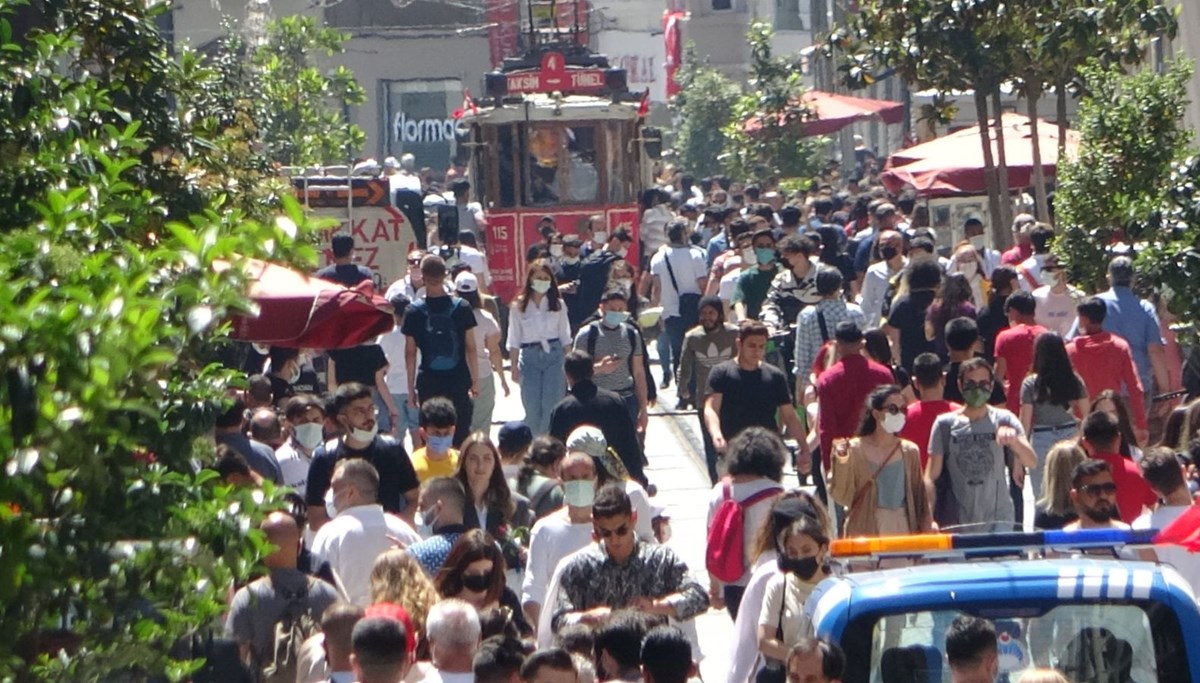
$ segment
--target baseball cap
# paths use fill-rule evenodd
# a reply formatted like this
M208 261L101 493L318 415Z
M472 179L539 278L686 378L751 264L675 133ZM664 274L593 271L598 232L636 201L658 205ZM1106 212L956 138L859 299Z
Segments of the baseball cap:
M464 271L455 276L455 290L459 293L473 293L479 291L478 282L478 278L472 272Z
M522 421L510 421L502 425L498 433L497 444L499 449L508 453L516 453L532 443L533 437L531 428Z

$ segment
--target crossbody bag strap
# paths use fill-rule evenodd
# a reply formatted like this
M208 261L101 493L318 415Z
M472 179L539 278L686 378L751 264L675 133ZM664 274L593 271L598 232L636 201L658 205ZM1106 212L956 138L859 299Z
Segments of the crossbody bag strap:
M672 285L678 296L681 292L674 274L670 259L670 250L663 252L664 260Z
M825 316L823 311L818 307L816 315L823 342L828 342L830 338Z
M900 440L885 459L875 470L871 478L865 483L860 488L856 493L850 507L851 514L856 510L869 489L877 480L884 468L887 467L901 449L903 441Z

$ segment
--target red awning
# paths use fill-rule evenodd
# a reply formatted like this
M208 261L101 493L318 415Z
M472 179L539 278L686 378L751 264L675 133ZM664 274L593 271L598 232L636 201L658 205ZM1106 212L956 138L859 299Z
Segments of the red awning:
M881 175L881 180L890 192L899 193L907 186L914 187L919 197L938 197L986 194L986 176L978 126L973 126L919 145L898 151L890 156ZM1033 168L1030 120L1020 114L1006 113L1002 117L1009 188L1025 188L1032 184ZM1038 129L1043 172L1048 178L1055 177L1058 159L1058 129L1055 124L1039 119ZM1066 148L1069 155L1073 155L1079 147L1079 134L1068 130ZM994 158L998 147L993 137L992 144Z
M232 337L240 340L286 347L332 349L353 347L369 341L393 327L392 307L385 299L374 294L373 282L366 281L353 288L311 277L286 267L248 258L239 264L251 280L249 294L259 309L256 316L234 316ZM213 266L220 272L232 267L229 262L218 262Z
M797 124L799 137L807 137L831 134L857 121L873 119L879 119L888 124L901 123L904 115L904 107L903 103L842 95L814 90L804 94L801 99L802 111L801 116L808 117ZM757 116L747 120L742 127L745 132L752 134L763 128L763 117Z

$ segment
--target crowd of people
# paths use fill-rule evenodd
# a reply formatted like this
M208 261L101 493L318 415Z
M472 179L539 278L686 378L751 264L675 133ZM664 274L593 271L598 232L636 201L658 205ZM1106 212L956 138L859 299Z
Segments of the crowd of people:
M1002 253L990 247L983 221L969 218L954 234L930 228L920 205L866 184L837 188L817 183L801 193L675 173L647 192L637 231L593 217L577 227L545 220L514 301L493 297L484 251L486 217L466 202L465 179L456 183L452 199L469 215L455 235L431 230L431 247L409 254L406 274L387 287L395 328L369 344L326 352L276 347L250 353L248 385L216 425L217 469L231 483L253 486L267 478L292 490L290 509L270 513L261 528L275 549L265 561L269 573L233 593L226 628L245 663L264 680L462 683L639 680L680 683L695 675L699 652L692 618L710 608L726 610L734 624L727 683L838 680L844 661L835 644L813 640L803 607L814 586L831 574L829 547L834 538L956 530L967 533L1036 528L1162 527L1192 505L1200 446L1200 401L1189 383L1162 296L1140 299L1130 256L1113 256L1104 292L1079 292L1052 251L1055 229L1023 213L1012 223L1013 246ZM646 474L645 435L652 408L674 383L678 410L693 409L710 483L706 567L689 567L669 546L669 517ZM986 666L986 625L968 619L948 630L950 666ZM354 263L353 239L338 235L331 244L333 263L316 275L354 287L372 274ZM492 427L497 394L518 390L525 419ZM1200 562L1165 548L1159 555L1200 589ZM784 483L789 464L800 481ZM1027 488L1037 504L1024 510Z

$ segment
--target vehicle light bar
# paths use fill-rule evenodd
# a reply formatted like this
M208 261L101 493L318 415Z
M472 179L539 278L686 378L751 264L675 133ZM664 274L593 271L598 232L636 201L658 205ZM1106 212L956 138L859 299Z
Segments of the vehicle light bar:
M1150 545L1159 530L1151 529L1126 530L1122 529L1082 529L1071 531L1051 531L980 534L932 534L878 537L864 537L834 540L831 545L831 556L837 558L889 555L918 555L956 553L1008 552L1026 549L1053 548L1067 549L1112 548L1130 545Z

